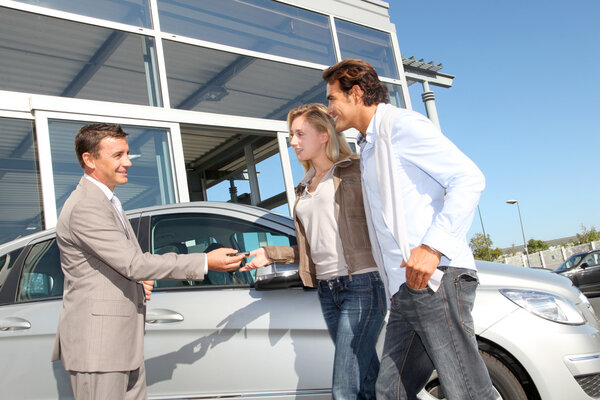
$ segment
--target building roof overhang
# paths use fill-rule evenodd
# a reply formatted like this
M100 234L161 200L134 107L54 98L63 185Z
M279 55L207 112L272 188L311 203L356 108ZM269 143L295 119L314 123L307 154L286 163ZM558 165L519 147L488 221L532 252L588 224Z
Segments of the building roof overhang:
M416 82L421 82L425 81L432 85L449 88L453 83L454 76L439 72L444 67L441 63L436 65L433 61L427 63L422 59L416 60L414 56L408 57L402 56L402 61L406 77L409 85L410 85Z

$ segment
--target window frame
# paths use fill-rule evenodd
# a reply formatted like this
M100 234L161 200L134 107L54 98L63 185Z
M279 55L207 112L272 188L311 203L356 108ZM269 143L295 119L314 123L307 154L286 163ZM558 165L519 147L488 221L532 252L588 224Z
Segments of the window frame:
M34 155L38 170L37 171L39 183L38 193L40 204L39 204L41 213L40 218L41 226L41 230L47 229L46 228L44 216L45 211L43 207L44 203L42 189L41 190L42 175L41 167L39 164L39 142L37 142L38 138L36 132L35 119L31 112L18 110L20 105L18 100L15 108L13 105L14 110L9 110L3 109L3 101L11 101L1 95L3 94L0 90L0 119L5 119L25 120L32 123L34 147L37 148Z
M141 127L160 128L168 130L167 138L168 148L168 153L171 163L171 177L173 184L174 202L189 202L189 196L185 166L184 160L176 155L183 154L183 147L181 137L180 127L178 123L140 119L134 119L118 117L109 117L91 114L78 114L35 110L36 138L38 142L38 159L40 167L40 174L44 221L44 227L52 227L56 226L58 216L57 213L51 149L50 145L49 120L79 121L84 122L113 123L125 125L133 125Z

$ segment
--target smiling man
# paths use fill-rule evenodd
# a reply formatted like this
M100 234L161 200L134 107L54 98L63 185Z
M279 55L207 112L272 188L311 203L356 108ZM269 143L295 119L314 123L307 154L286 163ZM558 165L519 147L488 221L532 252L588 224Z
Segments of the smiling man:
M466 239L481 192L486 184L483 175L473 162L451 143L433 123L421 114L388 104L388 91L371 65L359 59L347 59L325 70L322 75L326 83L330 114L338 131L354 128L359 131L358 143L361 148L361 174L364 202L373 252L391 299L391 306L380 369L376 385L377 399L414 399L426 382L435 366L447 399L493 399L492 385L484 363L478 352L471 312L478 282L474 260Z
M57 223L56 233L61 259L61 266L65 276L63 300L52 361L60 359L70 374L75 399L113 400L126 399L147 399L146 391L143 346L146 298L142 281L152 279L202 280L208 269L219 271L230 271L238 268L243 256L230 256L236 249L221 248L208 253L179 255L172 253L161 255L142 253L132 228L122 209L120 202L113 192L116 186L127 183L130 165L127 135L119 125L93 124L80 128L75 139L76 156L85 173L77 187L65 202Z

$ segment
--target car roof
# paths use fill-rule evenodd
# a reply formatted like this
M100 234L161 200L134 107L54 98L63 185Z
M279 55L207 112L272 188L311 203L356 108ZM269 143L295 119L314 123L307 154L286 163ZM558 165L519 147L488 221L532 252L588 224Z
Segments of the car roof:
M579 253L574 254L569 257L569 258L575 256L584 256L591 253L600 252L600 249L591 249L593 250L586 251Z

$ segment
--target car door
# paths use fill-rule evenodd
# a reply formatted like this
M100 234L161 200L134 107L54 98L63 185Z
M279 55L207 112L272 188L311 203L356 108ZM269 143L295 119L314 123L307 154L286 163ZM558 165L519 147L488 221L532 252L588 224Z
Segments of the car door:
M269 271L261 270L242 273L219 273L210 271L203 282L177 281L158 281L147 308L145 346L148 393L150 397L189 397L216 398L222 396L241 396L250 395L254 398L330 398L333 345L322 316L316 292L298 287L261 291L254 288L254 282L262 277L291 267L276 266ZM221 246L247 251L266 245L288 245L296 243L292 227L275 226L267 220L244 214L225 215L212 209L199 213L189 212L178 214L155 215L142 219L147 222L149 250L156 253L173 252L183 253L206 252Z
M580 266L584 263L588 265L580 270L579 277L579 288L589 296L595 296L600 294L600 252L592 252L585 256L580 264Z
M4 300L10 297L10 301L0 306L0 387L2 387L2 398L11 399L44 399L73 398L68 375L61 363L50 361L57 327L63 287L63 276L60 266L59 253L54 236L39 239L19 250L0 256L1 262L11 270L7 274L7 285L1 285ZM22 263L7 265L20 256L24 251Z
M64 275L61 268L59 251L55 238L54 231L47 231L23 243L21 247L0 255L0 386L2 390L0 398L25 400L30 399L73 399L69 376L60 361L50 362L54 344L62 301ZM137 230L138 219L132 219L133 230Z

